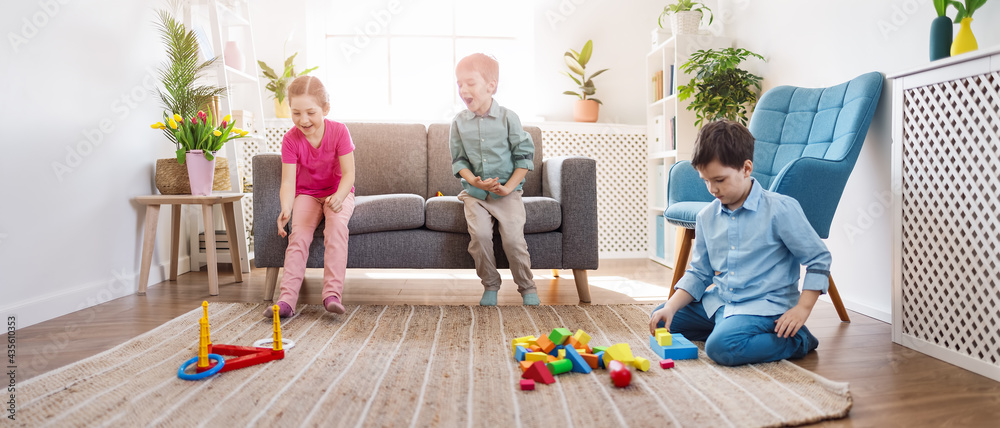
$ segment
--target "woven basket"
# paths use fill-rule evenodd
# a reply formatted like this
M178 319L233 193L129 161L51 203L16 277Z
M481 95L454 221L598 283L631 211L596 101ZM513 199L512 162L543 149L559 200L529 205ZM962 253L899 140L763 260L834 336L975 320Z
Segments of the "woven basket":
M703 15L701 11L683 11L670 14L670 23L673 34L697 34L699 31L700 23L702 19Z
M180 165L175 157L156 160L155 177L155 185L162 195L174 195L191 194L189 178L186 165ZM227 191L231 190L231 183L227 158L216 157L213 185L213 191Z

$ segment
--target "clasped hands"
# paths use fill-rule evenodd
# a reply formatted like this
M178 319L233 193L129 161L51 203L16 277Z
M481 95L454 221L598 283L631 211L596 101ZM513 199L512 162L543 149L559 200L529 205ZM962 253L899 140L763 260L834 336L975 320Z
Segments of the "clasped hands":
M512 191L505 186L500 184L498 178L489 178L484 180L477 176L469 183L472 185L483 190L497 194L501 196L506 196L512 192Z

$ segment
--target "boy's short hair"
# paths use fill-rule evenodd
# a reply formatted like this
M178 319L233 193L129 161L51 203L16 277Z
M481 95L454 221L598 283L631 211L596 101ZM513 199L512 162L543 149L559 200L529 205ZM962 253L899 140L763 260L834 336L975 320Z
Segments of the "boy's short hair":
M495 81L498 86L499 80L499 65L497 60L492 56L481 53L474 53L461 59L456 66L456 70L463 69L470 69L480 73L486 82ZM495 87L492 94L497 92Z
M721 119L709 123L701 128L697 138L691 163L694 168L699 169L706 166L714 160L718 160L720 164L736 169L742 169L746 160L753 160L755 138L746 127L737 122L726 119Z

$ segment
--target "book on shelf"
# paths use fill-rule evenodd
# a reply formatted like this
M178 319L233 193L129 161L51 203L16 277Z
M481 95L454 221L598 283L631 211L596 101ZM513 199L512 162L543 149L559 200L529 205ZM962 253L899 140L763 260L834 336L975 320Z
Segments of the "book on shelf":
M669 141L668 147L670 147L670 150L677 150L677 139L676 120L676 116L673 116L670 121L669 130L667 134L669 137L670 143Z
M663 98L663 71L661 70L653 74L652 78L653 94L652 93L654 102L658 101Z
M673 95L675 91L675 75L674 66L672 63L669 68L670 73L669 78L670 76L670 80L666 83L668 83L668 95Z

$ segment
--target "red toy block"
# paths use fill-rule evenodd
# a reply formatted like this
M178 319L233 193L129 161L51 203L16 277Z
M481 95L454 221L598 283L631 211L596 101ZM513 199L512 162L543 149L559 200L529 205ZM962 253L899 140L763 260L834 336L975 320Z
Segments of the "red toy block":
M555 382L555 379L545 363L540 361L536 361L522 374L522 378L529 379L545 384L550 384Z
M547 336L541 336L536 339L538 345L544 353L548 354L555 348L556 344L551 341Z
M520 382L520 386L521 390L526 391L535 389L535 381L531 379L521 379Z
M664 359L660 361L660 364L661 368L666 369L673 368L674 366L674 361L671 359Z

